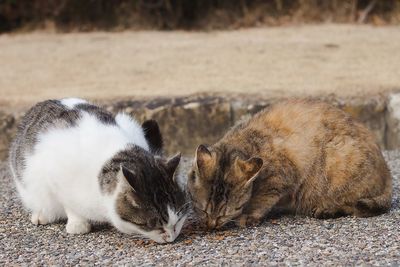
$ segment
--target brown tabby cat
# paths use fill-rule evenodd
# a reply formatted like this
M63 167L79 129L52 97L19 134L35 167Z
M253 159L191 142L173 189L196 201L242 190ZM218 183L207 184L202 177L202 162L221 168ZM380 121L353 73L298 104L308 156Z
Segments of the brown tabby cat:
M193 201L194 208L209 228L219 228L228 222L233 221L242 226L256 224L274 208L282 208L294 213L307 215L319 218L332 218L340 216L351 215L363 217L377 215L390 210L392 190L392 178L381 152L371 132L361 124L352 119L350 115L328 104L311 100L288 100L280 103L260 112L250 119L237 125L227 133L220 141L208 148L202 144L197 148L194 166L189 174L188 189Z

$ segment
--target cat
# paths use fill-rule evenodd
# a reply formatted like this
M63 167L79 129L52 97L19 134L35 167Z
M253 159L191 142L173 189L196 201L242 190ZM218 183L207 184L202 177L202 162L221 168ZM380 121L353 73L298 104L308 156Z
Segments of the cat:
M188 175L187 187L193 203L193 208L208 228L220 228L227 223L232 221L241 226L256 225L272 210L280 210L320 218L332 218L349 215L364 217L382 214L390 209L392 192L392 180L390 172L372 133L346 113L335 107L317 100L303 99L292 99L278 103L239 123L225 134L217 143L208 147L204 145L198 146L192 168Z
M107 111L82 99L69 98L60 100L48 100L37 104L28 111L22 120L10 149L10 165L17 189L24 205L31 213L31 221L35 224L46 224L67 218L66 231L72 234L81 234L91 232L91 222L109 222L120 231L126 233L140 235L160 243L171 242L178 236L188 213L188 207L185 192L177 185L175 172L180 161L180 153L166 161L161 155L162 138L157 123L151 120L144 122L142 128L133 118L121 112L115 116Z

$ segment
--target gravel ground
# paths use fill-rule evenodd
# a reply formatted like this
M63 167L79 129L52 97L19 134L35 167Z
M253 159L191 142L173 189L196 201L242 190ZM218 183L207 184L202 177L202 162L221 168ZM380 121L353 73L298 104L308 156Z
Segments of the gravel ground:
M337 219L323 220L292 216L287 216L266 220L261 226L244 229L233 228L223 231L207 233L189 225L183 230L183 234L172 244L161 245L124 235L107 226L96 226L94 232L85 235L71 236L64 231L64 223L42 226L35 226L30 223L27 212L22 208L5 163L0 164L0 201L1 205L0 220L0 265L93 265L97 264L106 265L229 265L327 265L387 265L398 266L400 262L400 179L400 151L385 153L390 165L394 178L394 193L392 210L387 214L372 218L355 218L349 217Z

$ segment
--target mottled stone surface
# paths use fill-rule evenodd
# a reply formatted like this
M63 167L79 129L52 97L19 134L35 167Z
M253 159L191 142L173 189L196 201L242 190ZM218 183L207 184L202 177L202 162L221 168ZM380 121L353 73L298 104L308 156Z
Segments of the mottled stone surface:
M187 97L156 98L149 100L113 100L98 102L112 112L122 111L133 115L141 122L147 119L154 119L158 121L163 135L166 154L171 155L179 151L188 156L192 155L196 147L201 143L212 144L222 137L227 130L240 120L244 119L280 100L276 98L262 99L256 96L242 95L196 95ZM319 98L344 110L363 123L372 130L382 148L394 149L400 147L400 130L399 125L400 115L400 100L396 100L398 96L393 94L389 97L383 95L355 98L338 98L333 95ZM0 111L0 159L5 159L9 144L15 131L17 123L22 113L15 114L9 111Z
M221 138L228 128L232 125L231 116L231 104L219 97L211 97L205 96L203 97L173 98L169 99L162 98L140 103L136 101L128 101L106 104L108 109L114 112L121 111L131 114L142 122L147 119L155 119L159 124L163 137L165 150L167 154L173 154L177 152L181 152L186 155L191 155L198 144L203 143L210 144Z
M8 150L9 145L15 133L16 128L15 117L11 114L9 114L5 112L0 111L0 159L4 159L3 160L7 158Z
M388 99L387 110L388 110L386 118L387 126L386 144L388 149L394 149L400 147L400 93L394 93L390 95L389 95Z
M375 135L378 142L382 148L387 148L386 139L386 135L387 127L386 123L387 103L387 97L383 95L379 95L375 96L347 99L327 99L327 101L332 103L342 109L346 112L350 114L359 121L366 125Z
M386 135L387 127L386 123L387 103L387 97L384 95L378 95L366 97L354 98L338 98L332 94L325 97L316 97L312 99L318 99L332 104L340 108L350 114L356 119L366 125L375 135L381 147L386 149ZM232 113L233 118L231 120L235 122L239 120L244 119L273 104L281 100L274 98L265 100L254 97L250 98L246 98L236 97L236 99L231 100L233 112ZM400 143L392 147L393 148L400 147Z

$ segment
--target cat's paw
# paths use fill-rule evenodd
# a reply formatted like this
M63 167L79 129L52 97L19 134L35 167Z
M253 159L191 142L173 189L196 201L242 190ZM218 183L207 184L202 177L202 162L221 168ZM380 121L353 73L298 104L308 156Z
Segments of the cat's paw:
M262 218L257 217L245 214L242 214L237 220L236 222L238 226L243 227L252 226L256 226L260 224Z
M314 218L321 219L325 219L336 218L348 215L344 210L336 208L337 209L324 209L316 208L312 211L312 215Z
M319 209L315 209L313 212L313 217L317 218L318 219L327 219L333 216L331 214L328 210Z
M68 221L66 227L66 229L67 233L72 234L82 234L89 233L91 229L91 224L86 221Z
M35 225L44 225L49 223L49 220L44 216L42 212L33 212L31 216L31 222Z
M236 225L240 227L246 227L246 224L248 215L242 214L244 215L242 215L238 218L236 220Z

